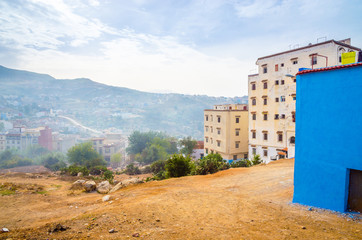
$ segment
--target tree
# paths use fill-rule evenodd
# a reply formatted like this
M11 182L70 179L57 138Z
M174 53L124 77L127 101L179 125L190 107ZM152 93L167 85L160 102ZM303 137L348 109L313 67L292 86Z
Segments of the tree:
M0 122L0 132L3 132L5 129L4 123Z
M190 157L189 156L185 157L183 155L179 154L174 154L173 156L166 161L165 170L166 168L166 176L169 177L180 177L185 176L191 173L192 167L193 162L192 162Z
M94 150L91 143L90 142L87 142L76 145L69 149L67 155L69 163L79 166L84 166L88 168L88 169L94 166L106 166L106 163L103 158L98 152Z
M182 153L186 155L191 155L193 151L193 150L196 146L197 145L197 141L192 139L190 136L186 138L184 138L181 140L180 140L181 152Z
M122 157L121 153L116 153L111 156L111 160L110 160L112 164L114 164L118 166L120 166L121 160L122 162Z
M66 167L66 165L64 161L65 157L60 153L51 153L42 158L42 164L47 168L53 171L57 171L61 169Z
M203 159L199 159L196 164L196 174L204 175L208 174L212 174L217 172L228 168L228 164L224 161L220 154L216 153L217 154L209 154L205 157Z
M168 155L166 151L162 146L155 144L151 144L151 145L147 147L143 150L141 154L137 154L135 158L135 160L143 164L150 164L158 160L164 160L168 158Z
M150 131L146 133L142 133L138 131L134 131L129 137L128 139L129 141L129 145L126 150L130 154L134 154L141 153L153 139L159 135L161 136L162 134L155 132Z
M255 155L253 155L253 157L251 161L252 161L253 165L256 165L261 163L262 161L259 154Z

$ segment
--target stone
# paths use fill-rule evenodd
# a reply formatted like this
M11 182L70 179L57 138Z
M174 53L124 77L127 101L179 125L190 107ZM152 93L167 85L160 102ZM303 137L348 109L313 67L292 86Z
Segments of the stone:
M97 192L98 192L102 194L106 194L111 190L111 186L109 182L107 181L102 181L97 187Z
M96 190L96 183L93 181L86 181L83 185L85 191L87 192L91 192Z
M5 233L5 232L9 232L9 229L7 228L2 228L1 231Z
M82 177L83 175L83 173L82 172L78 172L77 177Z
M108 201L112 198L111 197L110 195L107 195L103 197L102 200L104 202Z
M70 189L73 190L80 190L84 188L83 185L85 182L85 180L79 180L75 181L72 185Z
M122 183L123 182L120 182L114 186L109 192L110 193L112 193L119 190L120 189L124 187Z
M60 224L57 224L55 225L49 229L50 234L51 233L65 231L70 228L65 226L64 226Z
M135 233L131 236L136 237L140 237L140 234L139 233Z
M306 229L306 227L304 226L301 227L302 229Z
M111 229L110 228L109 233L115 233L116 232L115 229Z

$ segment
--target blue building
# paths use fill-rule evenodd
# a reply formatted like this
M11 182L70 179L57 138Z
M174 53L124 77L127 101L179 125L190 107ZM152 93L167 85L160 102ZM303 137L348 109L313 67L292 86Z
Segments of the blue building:
M310 70L302 70L297 75L296 130L296 143L293 202L329 209L342 212L347 211L362 212L362 63L353 64Z

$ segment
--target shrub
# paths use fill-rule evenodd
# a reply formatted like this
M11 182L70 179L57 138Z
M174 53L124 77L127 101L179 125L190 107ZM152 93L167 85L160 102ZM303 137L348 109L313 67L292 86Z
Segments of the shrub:
M66 167L66 165L64 161L62 160L62 156L60 155L52 154L48 154L47 157L46 155L42 161L42 164L47 168L53 171L57 171L61 169Z
M124 173L128 174L129 175L134 175L141 174L141 173L140 169L136 166L133 165L135 164L129 164L124 171Z
M253 165L257 165L261 163L262 163L262 161L259 154L255 155L253 155L253 157L251 161L252 161Z
M113 183L114 175L114 173L112 171L108 170L106 170L103 174L103 179L106 180L107 180L111 183Z
M242 160L235 162L231 163L230 166L232 168L246 167L250 167L252 164L252 162L250 160L246 159L242 159Z
M174 154L172 157L167 160L166 161L165 167L166 171L166 176L167 178L172 177L180 177L188 175L191 173L192 167L193 162L192 162L190 157L189 156L185 157L183 155L179 154Z
M151 166L146 166L142 168L141 171L142 174L147 174L152 172Z
M84 176L88 176L89 174L89 172L87 168L85 167L83 167L72 165L66 168L64 168L61 170L62 174L67 174L73 176L77 176L77 175L80 171L83 175Z
M207 156L202 159L199 159L196 163L195 173L199 175L203 175L215 173L221 170L224 170L229 168L229 164L226 163L223 159L220 154L208 154Z
M107 169L105 166L99 165L101 166L95 166L90 168L89 173L92 175L102 175L102 173L103 173L108 170Z
M156 174L162 171L166 171L165 170L166 161L164 160L158 160L151 164L151 169L152 173Z

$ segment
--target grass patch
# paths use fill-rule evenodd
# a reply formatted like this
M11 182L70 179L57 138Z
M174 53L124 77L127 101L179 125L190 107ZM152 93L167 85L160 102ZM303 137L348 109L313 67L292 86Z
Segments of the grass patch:
M42 191L37 191L34 193L40 194L44 194L48 193L48 192L44 190Z
M1 190L0 191L0 195L3 196L7 196L15 194L15 190L5 189Z

